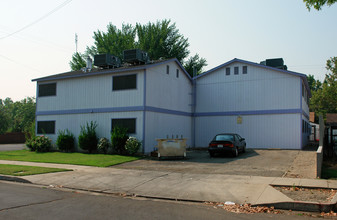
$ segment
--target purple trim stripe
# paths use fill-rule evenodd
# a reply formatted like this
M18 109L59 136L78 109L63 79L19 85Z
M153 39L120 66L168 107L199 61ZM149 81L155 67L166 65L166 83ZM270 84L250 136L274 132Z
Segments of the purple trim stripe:
M149 106L131 106L129 107L120 107L106 108L84 109L61 110L49 111L39 111L35 114L38 116L45 115L52 115L75 114L98 113L123 112L134 111L145 111L161 113L168 114L186 116L192 117L193 116L197 117L214 116L220 116L243 115L253 115L276 114L288 114L303 113L301 109L286 109L266 110L244 111L239 111L217 112L204 112L192 114L193 113L188 112L173 110Z
M154 107L148 106L146 106L145 109L145 111L147 111L159 113L171 114L173 115L190 116L191 118L192 114L192 113L180 111L166 109Z
M279 109L275 110L264 110L246 111L238 111L220 112L209 112L195 113L194 117L195 116L197 117L210 116L222 116L241 115L255 115L274 114L287 114L302 113L301 109Z
M45 115L55 115L72 114L76 114L95 113L100 113L119 112L138 111L143 111L145 107L141 106L131 106L129 107L122 107L104 108L86 109L77 109L63 110L45 111L40 111L36 112L37 117L38 116Z

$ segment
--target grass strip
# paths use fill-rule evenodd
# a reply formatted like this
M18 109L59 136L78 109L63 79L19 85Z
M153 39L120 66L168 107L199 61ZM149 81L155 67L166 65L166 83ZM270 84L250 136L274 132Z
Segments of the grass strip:
M8 175L13 176L22 176L40 174L56 172L70 171L72 171L68 169L50 168L44 167L28 166L16 165L0 164L0 174Z
M33 152L26 150L18 150L16 151L6 151L0 152L0 160L22 161L33 162L53 163L64 164L83 165L87 166L106 167L115 165L136 160L140 159L142 157L126 156L117 155L97 154L73 153L51 152L41 153Z

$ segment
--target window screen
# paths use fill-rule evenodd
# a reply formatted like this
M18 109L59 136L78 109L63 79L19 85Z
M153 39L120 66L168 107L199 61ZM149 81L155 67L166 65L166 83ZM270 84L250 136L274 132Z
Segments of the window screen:
M127 132L130 134L132 134L136 133L136 118L131 118L127 119L112 119L112 124L111 129L112 131L115 126L126 128L127 128Z
M230 67L227 67L226 70L226 75L230 75Z
M115 76L113 76L113 90L121 90L136 89L137 79L136 74L131 75Z
M37 133L40 134L55 134L55 121L38 121L37 124Z
M238 75L239 73L239 67L234 67L234 75Z
M243 74L247 74L247 66L243 66L242 68L242 72Z
M56 83L50 83L48 84L43 84L39 85L39 89L38 94L39 97L48 96L56 96Z

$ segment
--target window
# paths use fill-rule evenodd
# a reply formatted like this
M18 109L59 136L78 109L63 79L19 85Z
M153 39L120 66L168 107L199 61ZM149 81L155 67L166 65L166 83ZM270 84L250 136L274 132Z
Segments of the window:
M239 67L234 67L234 75L238 75L239 73Z
M121 90L136 89L137 79L137 75L135 74L131 75L127 75L117 76L113 76L113 86L112 90Z
M40 134L55 134L55 121L38 121L37 124L37 133Z
M247 66L243 66L242 68L242 72L243 74L247 74Z
M179 69L177 69L176 72L176 77L179 78Z
M234 141L234 137L233 135L229 135L223 134L225 135L220 135L214 136L216 137L212 140L217 141Z
M38 95L39 97L50 96L56 96L56 83L50 83L48 84L43 84L39 85L38 90Z
M226 70L226 75L230 75L230 67L227 67Z
M135 134L136 132L136 118L129 118L125 119L112 119L111 126L112 131L114 127L117 126L127 128L127 132L130 134Z
M169 65L167 65L166 68L166 73L169 74Z

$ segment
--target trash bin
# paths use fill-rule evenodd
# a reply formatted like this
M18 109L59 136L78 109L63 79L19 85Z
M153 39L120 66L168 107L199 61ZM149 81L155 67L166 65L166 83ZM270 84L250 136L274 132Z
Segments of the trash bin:
M161 157L186 157L186 140L188 139L182 138L180 139L156 139L157 143L158 155L159 159Z

